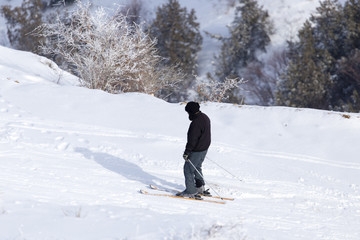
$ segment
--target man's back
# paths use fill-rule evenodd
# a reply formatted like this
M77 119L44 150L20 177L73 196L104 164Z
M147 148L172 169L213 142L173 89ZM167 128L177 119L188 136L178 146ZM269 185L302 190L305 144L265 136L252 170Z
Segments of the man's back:
M186 149L187 150L191 152L199 152L204 151L208 149L211 143L211 125L210 120L207 115L199 111L195 116L190 125L187 136L188 140L187 142Z

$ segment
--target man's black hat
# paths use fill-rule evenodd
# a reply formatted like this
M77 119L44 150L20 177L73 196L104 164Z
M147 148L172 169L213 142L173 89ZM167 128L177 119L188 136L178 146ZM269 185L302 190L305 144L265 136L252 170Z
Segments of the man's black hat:
M190 114L194 114L198 112L199 112L200 107L199 103L195 102L191 102L187 103L187 104L185 108L185 111L189 113Z

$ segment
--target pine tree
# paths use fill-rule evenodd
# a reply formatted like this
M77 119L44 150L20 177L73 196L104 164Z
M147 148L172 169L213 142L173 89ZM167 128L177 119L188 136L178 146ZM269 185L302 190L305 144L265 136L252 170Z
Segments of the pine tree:
M5 17L7 21L8 37L11 44L14 48L21 50L30 51L35 53L39 53L39 47L42 38L36 35L31 34L36 28L43 24L43 13L45 6L42 0L24 0L21 6L11 9L11 7L6 5L1 8L1 12Z
M318 52L315 48L315 40L313 30L309 21L307 21L302 29L299 33L300 42L291 50L296 52L291 59L287 73L283 76L283 80L280 84L277 100L279 105L285 105L295 107L302 107L311 108L328 109L328 98L327 89L330 84L330 75L323 69L326 69L323 63L317 60ZM330 54L324 54L328 57Z
M258 4L256 0L239 0L241 5L236 8L235 16L234 20L229 28L230 33L230 37L226 38L221 38L222 43L220 56L216 57L217 62L216 69L216 75L221 82L228 77L237 77L242 69L250 62L257 61L256 52L259 51L266 52L266 47L270 42L270 35L272 31L272 26L269 17L268 12L262 9Z
M191 76L197 74L197 55L201 48L202 41L202 37L199 30L199 24L196 17L195 12L193 8L189 13L186 8L182 8L177 0L169 0L167 3L159 7L156 12L156 17L150 27L150 33L152 37L157 39L157 43L156 47L158 48L160 55L166 59L165 64L177 64L183 72Z
M345 2L342 13L343 25L343 37L342 41L344 46L343 53L337 60L335 77L334 78L335 82L334 87L332 90L332 101L333 109L343 111L360 111L359 93L360 91L360 18L360 0L349 0Z
M287 71L279 85L278 99L278 103L298 107L311 107L325 109L345 110L344 106L349 102L355 92L354 84L345 79L339 68L346 69L345 65L348 61L340 60L349 55L349 45L347 40L349 35L346 26L350 19L344 13L343 7L339 4L337 0L326 0L321 2L316 14L312 15L310 19L299 32L299 40L294 46L290 59L290 63ZM318 96L310 96L311 91ZM314 87L319 90L314 92ZM293 100L298 98L298 102ZM314 82L311 84L309 79ZM303 46L312 46L310 48Z
M317 13L311 16L310 20L313 24L313 31L315 40L314 44L316 49L323 50L327 50L334 60L339 58L344 55L345 49L344 39L346 38L344 31L343 17L342 12L342 6L338 2L338 0L325 0L321 2L320 1L320 5L317 9ZM333 69L334 62L331 62L329 67Z
M344 6L344 15L346 30L346 46L347 52L350 52L355 49L360 49L360 0L347 0Z
M334 88L334 99L335 103L334 109L344 111L360 111L360 101L359 97L360 89L360 49L356 49L347 57L343 57L338 63L338 70L336 80L336 85Z

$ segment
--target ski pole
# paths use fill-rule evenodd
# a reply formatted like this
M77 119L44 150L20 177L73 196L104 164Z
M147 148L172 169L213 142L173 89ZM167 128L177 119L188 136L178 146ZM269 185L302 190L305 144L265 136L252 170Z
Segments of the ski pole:
M210 185L206 182L205 181L204 177L203 176L197 169L191 161L189 158L188 161L194 168L197 172L202 178L207 185L212 189L221 200L225 200L210 186L212 185Z
M206 158L221 168L232 176L237 179L241 182L244 180L240 179L236 176L227 170L217 163L206 156Z

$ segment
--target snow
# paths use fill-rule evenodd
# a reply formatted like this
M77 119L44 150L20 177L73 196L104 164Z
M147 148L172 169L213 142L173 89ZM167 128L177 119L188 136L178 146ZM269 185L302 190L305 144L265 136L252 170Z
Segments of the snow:
M0 239L19 239L34 240L57 239L207 239L342 239L354 240L360 238L360 163L357 146L360 141L360 115L316 110L279 107L242 106L209 102L201 104L201 110L209 116L212 122L212 142L203 169L207 184L222 196L236 198L223 205L218 204L142 195L140 189L152 192L147 186L153 184L170 189L184 190L182 155L186 141L186 133L189 123L183 103L172 104L148 95L136 93L113 95L100 91L78 87L76 77L62 71L51 61L33 54L0 47ZM230 174L217 165L226 169Z
M146 185L153 184L170 189L184 190L182 155L186 141L186 131L190 123L184 110L184 103L171 104L147 95L136 93L113 95L97 90L91 90L79 87L77 78L62 70L48 59L26 52L16 51L0 45L0 239L46 240L51 239L102 239L265 239L269 240L310 239L360 240L360 163L357 145L360 141L360 114L354 114L295 108L246 106L216 103L201 103L201 108L211 119L213 140L203 167L206 183L222 196L236 198L224 205L142 195L138 191L142 189L152 192ZM275 30L269 50L281 48L289 37L296 37L297 31L320 3L315 0L292 1L288 0L259 1L274 20ZM182 6L195 9L202 31L227 35L226 25L233 20L234 9L229 7L226 0L180 0ZM199 57L202 75L211 70L213 58L220 43L204 35L204 45ZM149 17L164 0L146 0ZM8 45L3 17L0 21L0 44ZM92 1L113 10L113 0ZM21 5L21 0L0 0L0 4Z

